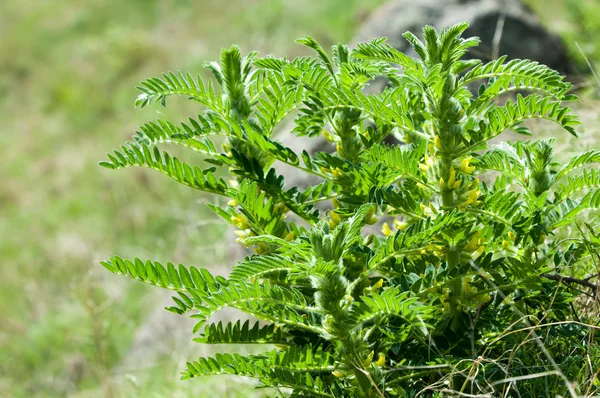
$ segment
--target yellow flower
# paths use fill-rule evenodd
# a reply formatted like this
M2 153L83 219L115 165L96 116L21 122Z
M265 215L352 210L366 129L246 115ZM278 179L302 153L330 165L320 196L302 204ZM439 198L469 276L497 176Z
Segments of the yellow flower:
M343 221L342 220L340 216L334 211L330 211L330 217L332 221L336 224L338 224Z
M475 201L479 197L480 193L480 191L478 190L472 190L467 192L467 197L468 199L471 203Z
M379 353L379 357L376 363L379 367L381 367L385 366L385 355L381 353Z
M294 231L290 231L284 238L284 240L289 242L290 241L294 240L295 236L295 232Z
M336 169L332 169L331 172L332 173L334 177L338 177L342 176L342 170L338 168L334 168Z
M235 230L234 232L238 237L235 242L240 242L244 244L245 247L249 247L251 244L245 242L246 238L251 237L249 236L254 236L254 234L250 229L247 229L243 230Z
M433 167L434 164L433 159L426 154L424 155L425 159L425 164L430 167Z
M395 219L394 221L394 225L395 225L397 229L402 231L407 229L408 227L408 223L401 221Z
M370 353L364 362L364 366L367 367L372 363L372 360L374 356L374 351L371 351Z
M460 166L461 171L468 174L472 173L475 169L475 166L470 166L470 161L472 160L472 156L469 156L467 157L461 161Z
M238 202L234 199L233 199L227 202L228 207L229 206L233 206L234 207L238 206Z
M378 280L372 287L372 288L377 289L381 288L383 285L384 280L382 278Z
M389 223L384 223L382 227L382 232L384 236L388 236L392 235L393 231L390 228L388 224Z
M243 230L235 230L234 232L240 239L244 239L250 236L251 236L252 232L250 229L245 229Z
M508 231L508 234L507 234L509 238L513 241L514 241L516 237L514 233L512 231Z
M426 172L427 172L429 168L426 164L421 163L420 162L418 166L421 171Z
M328 132L327 130L323 130L323 135L326 140L330 142L335 142L335 137Z
M440 178L440 180L439 184L441 189L442 189L446 188L446 184L443 178Z
M461 180L456 180L452 187L453 190L459 189L462 182Z
M344 377L344 373L340 371L336 370L332 372L332 375L337 378L341 378Z
M472 259L474 260L481 256L485 250L485 246L481 245L472 255Z
M504 250L508 250L510 247L510 243L508 241L504 240L502 242L502 247Z
M456 172L454 168L452 167L451 166L450 171L447 185L450 187L451 187L454 185L455 181Z
M439 136L437 135L436 134L434 141L435 147L438 149L442 149L441 141Z
M249 228L249 226L247 218L242 214L239 214L234 217L231 217L232 224L239 228L244 230L248 228Z
M339 208L340 206L340 204L336 197L332 198L332 203L335 208Z
M473 251L478 248L479 242L479 237L476 235L471 238L471 239L464 249L467 251Z

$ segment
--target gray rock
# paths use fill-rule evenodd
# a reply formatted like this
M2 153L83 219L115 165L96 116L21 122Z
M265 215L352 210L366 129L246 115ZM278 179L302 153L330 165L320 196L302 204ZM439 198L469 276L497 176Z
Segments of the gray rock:
M408 43L401 35L408 30L420 37L423 25L431 25L437 28L447 27L462 21L469 21L471 25L463 36L478 36L481 40L480 46L471 50L470 57L490 61L500 55L507 55L509 59L526 58L540 62L564 74L573 73L573 67L563 43L558 37L543 27L532 11L519 0L421 0L417 2L413 0L396 0L388 3L376 11L364 22L355 38L355 42L367 41L380 36L387 37L389 44L402 51L412 54Z

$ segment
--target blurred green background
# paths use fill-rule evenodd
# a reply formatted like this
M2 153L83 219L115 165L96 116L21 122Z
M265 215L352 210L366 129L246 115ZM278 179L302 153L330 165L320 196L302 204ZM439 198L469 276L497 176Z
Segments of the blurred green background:
M162 116L178 120L195 110L183 101L167 109L151 107L142 111L133 109L137 81L170 70L201 71L204 61L217 59L221 48L236 43L245 51L253 50L291 57L306 53L293 39L310 33L325 46L350 40L362 20L385 0L176 0L2 0L0 8L0 258L0 397L113 397L246 396L246 385L236 379L220 378L180 382L177 375L183 362L198 355L192 345L184 358L168 356L132 369L118 370L140 323L160 302L157 290L108 274L97 262L113 254L207 267L227 263L226 247L222 242L225 229L207 209L202 196L148 170L131 169L114 173L96 166L105 154L129 138L140 123ZM573 43L577 40L593 66L600 60L600 7L593 0L529 1L549 27L564 36L576 57L583 58ZM597 120L594 82L579 109L594 124ZM598 136L592 132L581 145L595 145Z

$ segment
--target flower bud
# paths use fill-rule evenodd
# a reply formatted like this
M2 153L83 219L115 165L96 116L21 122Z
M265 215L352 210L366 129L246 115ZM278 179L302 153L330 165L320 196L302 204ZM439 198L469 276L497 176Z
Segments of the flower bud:
M377 223L378 221L379 220L375 217L369 217L371 218L367 218L365 222L368 225L373 225Z
M333 143L334 141L335 143L335 137L328 132L327 130L323 130L323 135L326 140Z
M467 197L470 202L474 202L479 196L480 195L480 191L478 190L472 190L467 192Z
M332 372L332 375L337 378L341 378L344 377L344 373L340 371L336 370Z
M452 166L450 169L448 181L447 185L450 187L451 187L454 185L455 181L456 172L454 168Z
M470 166L470 161L472 160L472 156L469 156L467 157L461 161L460 166L461 171L467 174L468 174L472 173L475 169L475 166Z
M433 159L426 154L424 156L425 160L425 164L429 167L433 167L434 164Z
M384 223L382 227L382 234L387 237L393 234L393 232L390 228L388 224L389 223Z
M245 230L249 228L248 220L247 220L246 216L242 214L239 214L234 217L231 217L232 224L239 228L243 230Z
M403 231L407 229L408 227L408 223L401 221L395 219L394 222L395 227L399 230Z
M429 208L430 208L433 214L438 214L438 211L434 205L433 202L430 202L429 204Z
M334 211L330 211L329 215L330 215L331 220L337 225L338 224L343 221L342 220L341 217Z
M472 259L474 260L481 256L485 250L485 246L481 245L472 255Z

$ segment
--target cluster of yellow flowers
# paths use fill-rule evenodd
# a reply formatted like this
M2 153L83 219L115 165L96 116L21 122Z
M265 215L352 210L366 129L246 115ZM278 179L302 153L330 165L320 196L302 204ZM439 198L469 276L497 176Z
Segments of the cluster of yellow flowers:
M472 237L470 240L463 248L464 251L471 254L472 259L477 259L485 251L484 240L482 236L482 231L478 230Z
M330 228L334 228L343 221L343 217L334 210L330 210L329 214L330 218L329 224ZM368 225L372 225L377 223L378 219L374 216L375 208L372 207L367 213L365 217L365 223ZM336 208L339 207L339 202L335 198L332 200Z
M399 219L393 219L393 224L396 229L400 231L404 231L408 226L409 224L406 222L398 220ZM383 224L382 228L382 232L385 237L390 236L394 233L389 224L387 222Z
M342 176L342 170L336 167L337 168L329 168L321 167L320 169L322 173L326 174L330 173L331 174L336 178L338 178Z
M470 164L472 157L468 156L460 162L459 171L450 166L449 174L446 181L443 177L436 173L436 160L435 156L430 156L429 154L425 154L423 162L418 165L419 169L426 174L431 172L439 177L439 188L444 191L455 191L457 195L457 208L464 208L468 206L477 206L481 203L477 200L480 194L479 185L479 181L476 177L468 186L463 180L458 179L457 173L459 172L465 175L472 174L476 168ZM437 214L437 210L433 204L426 206L422 204L422 210L426 216L432 216ZM434 153L436 147L439 151L442 147L440 138L436 135L434 140L435 148L431 143L429 146L429 152ZM419 186L424 187L420 183Z
M490 301L490 295L486 293L480 292L475 288L472 285L473 276L466 276L461 278L461 285L462 285L460 298L456 299L457 310L462 311L466 309L472 309L485 302ZM441 294L439 297L443 307L447 311L449 311L449 301L451 289L447 288L442 288Z
M245 240L248 238L256 235L249 224L247 217L241 213L237 213L236 215L231 217L231 223L238 228L238 229L233 232L239 237L235 241L242 243L246 248L252 245ZM263 242L259 242L254 250L258 254L266 254L270 252L270 249L269 245ZM281 217L284 218L285 214L289 210L284 204L280 203L274 206L277 213L282 212ZM281 237L288 242L294 240L296 236L294 231L285 231ZM230 200L227 204L234 207L238 206L238 202L235 200Z

